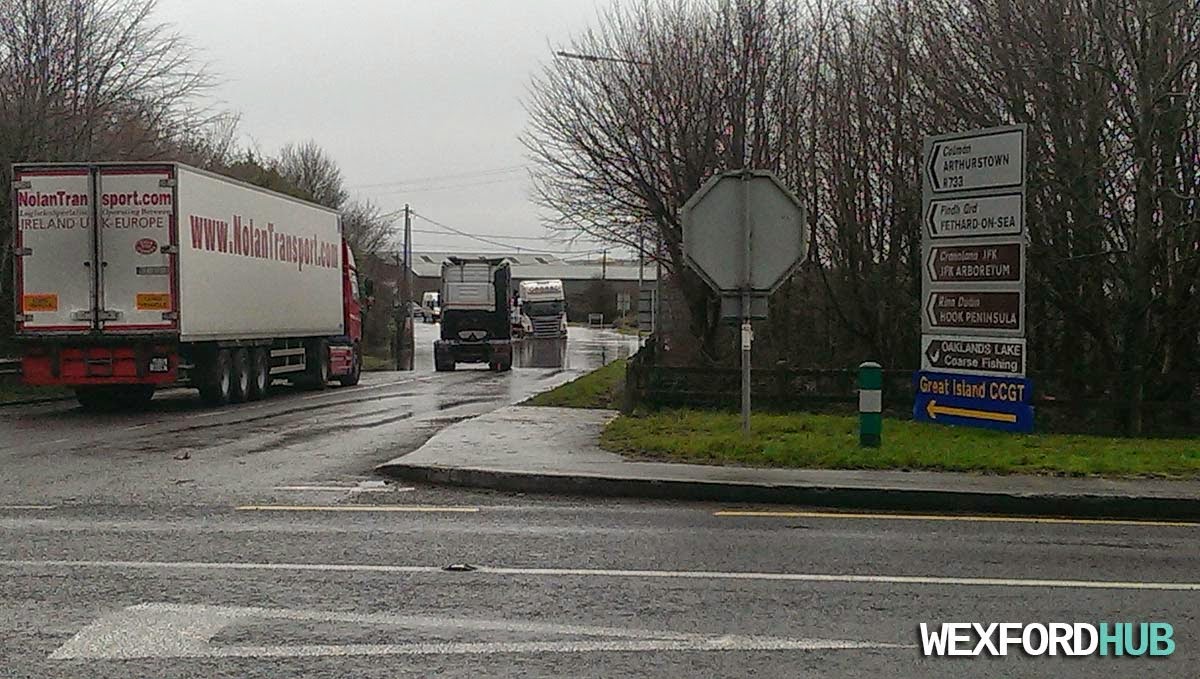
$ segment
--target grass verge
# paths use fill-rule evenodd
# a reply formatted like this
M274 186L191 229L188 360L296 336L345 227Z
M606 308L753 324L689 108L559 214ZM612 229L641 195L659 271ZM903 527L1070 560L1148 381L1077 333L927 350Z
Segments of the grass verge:
M363 364L363 370L368 372L377 371L385 371L394 369L394 362L388 356L379 356L368 354L363 354L362 358Z
M621 416L608 425L602 436L601 445L610 451L667 461L740 466L840 469L888 469L974 472L1200 478L1200 439L1131 439L1068 435L1017 435L967 428L932 425L900 420L885 420L882 447L875 449L858 448L857 416L794 414L752 416L753 437L748 441L742 439L739 414L678 410L633 417Z
M620 406L624 382L626 360L619 359L579 378L552 390L538 395L525 402L526 405L541 406L586 408L616 408Z

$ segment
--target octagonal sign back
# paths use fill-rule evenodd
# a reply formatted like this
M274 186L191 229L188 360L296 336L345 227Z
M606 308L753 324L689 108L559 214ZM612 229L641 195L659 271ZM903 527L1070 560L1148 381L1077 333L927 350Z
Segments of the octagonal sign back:
M682 209L683 247L686 261L715 289L721 292L749 291L754 294L769 294L786 281L807 255L807 233L805 211L797 198L770 172L754 170L725 172L708 180L687 202Z

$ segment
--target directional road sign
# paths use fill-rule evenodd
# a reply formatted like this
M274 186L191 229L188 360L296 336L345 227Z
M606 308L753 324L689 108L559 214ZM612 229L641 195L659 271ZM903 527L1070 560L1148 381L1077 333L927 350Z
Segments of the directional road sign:
M1020 192L1009 192L995 195L937 199L930 200L926 212L926 235L932 239L985 237L994 236L1022 236L1024 232L1024 198Z
M925 311L926 330L937 329L969 329L1021 333L1024 329L1022 292L1010 292L952 290L933 292L928 295Z
M926 260L926 268L932 282L1021 282L1023 278L1022 243L1010 243L992 244L943 245L930 247Z
M1026 221L1025 210L1025 125L1017 125L930 137L925 140L922 258L922 322L921 363L914 416L926 421L1024 431L1033 429L1033 410L1028 401L1028 384L1022 380L1026 370L1025 317ZM1026 395L1017 402L1008 397L1019 390Z
M1026 369L1026 341L1022 338L996 338L944 335L923 335L922 340L922 369L928 371L966 373L997 376L1024 377Z
M808 228L804 208L798 199L770 172L748 170L725 173L712 178L693 195L682 208L683 247L686 260L715 290L727 293L748 291L754 294L769 294L785 281L806 257Z
M1033 428L1032 385L1030 380L920 371L914 377L914 390L916 395L913 414L915 420L946 424L959 424L1015 432L1030 432Z
M1025 174L1024 143L1024 127L1012 127L937 137L931 141L926 168L931 190L935 193L944 193L1023 186Z

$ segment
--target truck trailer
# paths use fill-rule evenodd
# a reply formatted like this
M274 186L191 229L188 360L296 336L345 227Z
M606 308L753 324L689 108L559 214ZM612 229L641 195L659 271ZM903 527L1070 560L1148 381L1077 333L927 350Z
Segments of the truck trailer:
M511 276L510 266L506 260L493 258L461 258L451 257L442 266L441 316L440 339L434 342L434 361L436 371L450 371L455 369L456 363L487 363L492 370L506 371L512 368L513 350L510 316L511 302L509 291Z
M198 388L203 400L212 405L261 399L277 377L318 389L334 379L346 386L357 384L361 369L362 306L354 260L333 210L178 163L18 164L14 168L16 335L22 346L22 375L28 385L72 387L84 408L139 405L149 401L156 389L180 385Z

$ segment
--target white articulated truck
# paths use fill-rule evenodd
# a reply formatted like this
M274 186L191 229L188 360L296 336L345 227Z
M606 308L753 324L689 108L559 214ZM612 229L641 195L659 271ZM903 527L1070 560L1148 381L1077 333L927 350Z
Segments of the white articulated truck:
M568 330L563 282L557 279L520 281L518 288L518 300L523 335L538 338L566 338Z
M276 377L320 388L333 378L347 385L357 383L360 371L361 305L353 258L343 239L337 212L322 207L176 163L15 164L14 168L16 331L23 346L22 373L26 384L72 387L85 408L148 402L156 388L178 385L197 387L205 401L216 404L261 398Z

